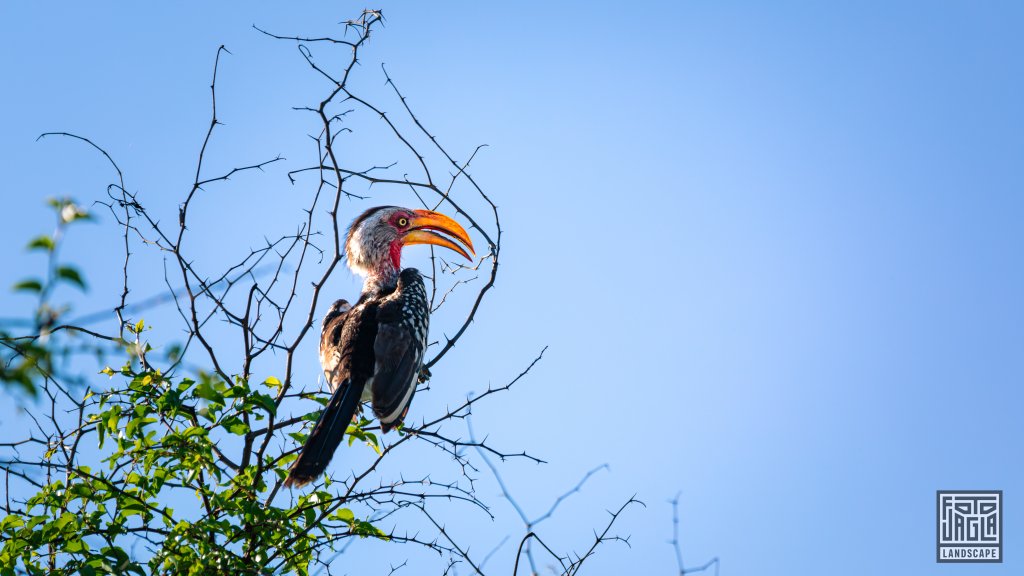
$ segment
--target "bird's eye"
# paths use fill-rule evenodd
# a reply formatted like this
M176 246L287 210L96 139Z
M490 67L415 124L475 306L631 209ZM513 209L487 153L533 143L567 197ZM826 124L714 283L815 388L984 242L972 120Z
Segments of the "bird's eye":
M397 220L397 226L405 228L408 224L408 219L404 217L402 217Z

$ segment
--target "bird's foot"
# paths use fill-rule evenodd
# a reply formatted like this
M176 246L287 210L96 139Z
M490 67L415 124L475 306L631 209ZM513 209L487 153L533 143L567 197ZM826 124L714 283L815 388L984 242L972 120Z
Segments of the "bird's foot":
M428 381L431 377L431 373L428 368L423 367L420 371L418 378L418 383L424 383Z

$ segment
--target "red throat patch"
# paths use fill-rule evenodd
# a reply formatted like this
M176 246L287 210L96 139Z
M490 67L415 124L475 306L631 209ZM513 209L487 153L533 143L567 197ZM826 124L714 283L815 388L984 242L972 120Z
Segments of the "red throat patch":
M400 262L401 258L402 244L401 239L395 239L391 244L389 249L391 262L395 271L400 271L401 267Z

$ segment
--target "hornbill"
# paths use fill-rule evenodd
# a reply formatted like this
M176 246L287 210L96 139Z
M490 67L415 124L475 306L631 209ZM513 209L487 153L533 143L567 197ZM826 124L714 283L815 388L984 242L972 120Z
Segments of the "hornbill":
M368 209L353 221L347 233L344 250L348 268L365 278L361 296L354 306L343 300L334 301L323 320L319 353L325 378L333 393L289 472L284 486L303 487L323 473L362 402L369 402L385 433L401 423L407 414L422 367L427 342L430 308L423 279L415 268L402 269L400 263L402 248L409 245L430 244L448 248L471 260L472 243L466 231L448 216L433 211L384 206Z

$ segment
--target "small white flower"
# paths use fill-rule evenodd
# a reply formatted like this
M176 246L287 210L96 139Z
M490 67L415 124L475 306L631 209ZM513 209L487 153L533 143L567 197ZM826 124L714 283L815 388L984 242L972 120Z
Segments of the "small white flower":
M72 203L67 203L63 208L61 212L61 220L65 223L71 222L73 220L81 213L76 206Z

